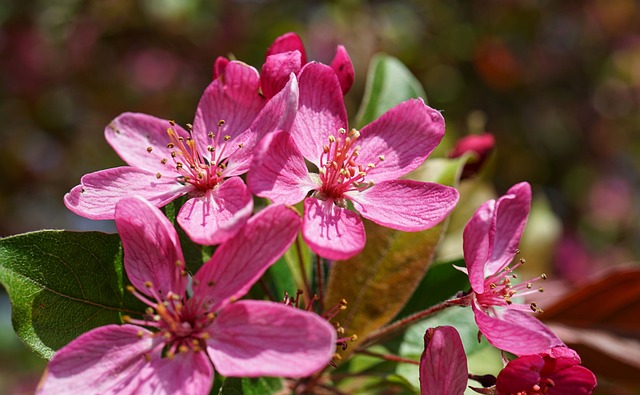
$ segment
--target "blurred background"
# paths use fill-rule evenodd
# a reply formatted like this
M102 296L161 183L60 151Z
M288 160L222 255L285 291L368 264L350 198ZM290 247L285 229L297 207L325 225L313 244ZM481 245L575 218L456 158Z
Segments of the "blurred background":
M288 31L296 31L305 42L309 58L329 63L338 44L346 45L356 70L356 83L346 98L349 112L354 117L362 97L369 59L378 51L400 58L424 85L430 106L442 110L447 122L447 135L437 154L445 155L460 137L489 130L495 137L497 148L482 182L501 194L514 183L526 180L532 184L542 214L530 221L528 256L542 256L534 268L554 274L564 295L574 291L594 293L589 281L605 281L597 295L587 294L591 299L606 305L606 295L621 287L607 281L606 273L617 267L633 268L640 255L640 2L633 0L536 1L530 0L445 1L403 0L386 1L150 0L82 1L78 0L0 1L0 118L5 124L0 130L0 237L39 229L114 230L112 223L86 220L66 210L61 198L86 173L123 164L103 139L103 130L109 121L124 111L143 112L182 123L191 122L200 94L211 79L211 69L216 56L233 56L260 69L265 51L274 38ZM0 305L0 393L31 393L45 364L22 347L10 328L10 307L4 293ZM640 348L637 355L626 359L627 376L602 380L601 394L638 394ZM640 340L640 295L623 297L621 318L629 326L608 331L627 340ZM640 289L639 281L624 286ZM536 236L546 241L536 245Z

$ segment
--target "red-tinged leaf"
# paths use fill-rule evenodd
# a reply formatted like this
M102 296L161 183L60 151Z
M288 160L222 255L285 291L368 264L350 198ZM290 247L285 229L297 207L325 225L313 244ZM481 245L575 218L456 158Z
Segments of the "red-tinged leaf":
M346 311L336 317L347 335L355 334L359 337L343 353L343 357L350 355L369 333L385 325L394 318L407 302L425 274L432 260L441 235L445 228L447 220L430 229L419 232L402 232L382 227L369 221L364 220L367 243L362 253L348 260L336 262L331 268L324 305L331 308L344 298L348 304ZM445 185L453 186L457 184L461 170L468 158L464 157L453 160L429 160L428 171L413 173L422 178L421 174L429 174L429 178L425 177L421 181L435 181Z

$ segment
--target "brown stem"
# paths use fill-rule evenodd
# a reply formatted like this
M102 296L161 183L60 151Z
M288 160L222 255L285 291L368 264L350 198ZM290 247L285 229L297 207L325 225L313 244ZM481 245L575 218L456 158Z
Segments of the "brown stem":
M419 361L414 360L390 354L385 354L373 352L366 350L358 350L357 353L371 356L380 358L388 361L406 363L417 365L420 365Z
M318 311L321 312L324 310L324 306L323 301L324 301L323 290L323 268L321 258L319 255L316 255L316 263L317 289L317 293L319 298L318 303L319 307Z

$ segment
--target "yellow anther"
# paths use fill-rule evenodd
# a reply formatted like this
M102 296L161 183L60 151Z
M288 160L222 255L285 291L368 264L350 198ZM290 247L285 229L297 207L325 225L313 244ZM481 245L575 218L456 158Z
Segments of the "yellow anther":
M146 151L149 153L151 153L153 149L154 148L150 146L146 148Z
M160 179L162 177L161 173L157 173L156 176L157 179Z
M168 158L164 158L160 161L161 163L162 164L166 164L168 160L166 159Z
M217 125L220 127L224 125L225 123L225 121L223 120L219 120L221 121L218 121Z
M127 315L123 315L121 318L124 323L126 323L130 322L132 318L131 317Z
M177 123L173 120L169 120L169 122L171 126L175 126L176 124Z
M145 281L144 284L145 287L148 288L152 288L153 286L152 282L150 281Z
M224 141L228 141L232 138L231 137L230 135L226 135L223 137Z
M193 125L189 123L188 124L187 122L186 127L188 130L192 130L193 129Z
M385 160L385 156L383 155L381 155L377 158L381 161L384 161Z
M126 288L127 291L132 293L135 292L135 288L133 286L129 285L127 285Z

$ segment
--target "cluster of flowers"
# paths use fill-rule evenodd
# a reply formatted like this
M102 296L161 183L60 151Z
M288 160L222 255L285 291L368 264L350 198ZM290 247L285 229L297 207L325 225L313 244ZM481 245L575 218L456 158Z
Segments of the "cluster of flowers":
M399 104L359 131L349 128L343 97L353 84L354 70L346 50L340 46L330 65L308 61L300 37L291 33L279 37L268 50L261 72L241 62L219 57L213 68L213 82L205 89L192 123L184 128L172 121L136 113L123 113L105 128L106 140L128 165L87 174L63 199L68 209L90 219L114 219L122 241L129 291L148 307L143 318L122 317L124 324L102 326L82 335L54 354L37 393L144 393L209 394L214 369L224 376L255 377L259 376L306 377L327 367L340 340L325 316L284 303L240 299L293 242L299 233L314 253L329 260L346 260L362 251L367 241L361 216L383 226L403 231L420 231L436 225L449 215L459 199L456 189L439 184L399 179L422 164L442 139L445 129L443 116L417 98ZM501 199L484 203L469 222L464 233L464 254L472 290L458 303L472 306L479 329L492 345L518 356L498 376L497 386L487 386L498 394L591 393L596 379L547 327L529 314L538 308L513 302L512 297L532 291L530 282L511 285L512 262L529 212L531 193L528 183L514 185ZM427 330L425 352L420 366L423 394L462 394L467 382L466 357L452 327ZM188 273L176 230L159 208L182 196L187 196L175 219L194 243L217 246L213 255L192 277ZM254 214L253 195L269 199L272 204ZM302 216L290 206L304 201ZM521 377L517 372L524 369L532 373Z

